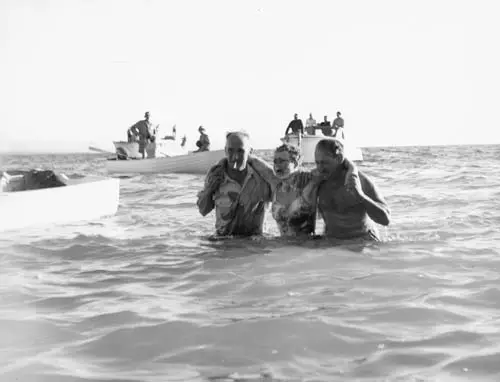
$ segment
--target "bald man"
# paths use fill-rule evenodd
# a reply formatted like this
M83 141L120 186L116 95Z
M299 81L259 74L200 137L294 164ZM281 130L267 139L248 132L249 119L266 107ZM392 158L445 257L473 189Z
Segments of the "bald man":
M227 160L224 165L220 163L212 167L207 174L203 190L199 191L197 203L201 215L205 216L215 208L216 218L215 228L217 236L244 236L261 235L263 231L263 225L265 214L271 200L271 190L269 184L255 171L248 164L248 159L251 149L248 133L242 132L233 132L227 134L226 139L225 151Z

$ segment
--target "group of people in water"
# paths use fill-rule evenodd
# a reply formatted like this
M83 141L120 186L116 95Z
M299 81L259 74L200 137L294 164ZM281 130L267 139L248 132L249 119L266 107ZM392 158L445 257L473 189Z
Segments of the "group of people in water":
M215 209L215 225L216 237L261 235L266 212L270 203L272 215L278 226L281 236L316 236L316 213L323 219L325 227L324 236L339 239L361 238L378 241L380 237L375 223L386 226L390 223L390 210L384 198L371 179L344 155L344 145L339 139L325 138L318 142L315 151L316 168L311 171L301 168L301 153L298 147L285 143L276 148L272 165L252 153L248 132L236 131L227 134L225 148L226 157L209 170L206 176L203 189L198 193L197 205L201 215L205 216Z
M341 115L341 111L336 112L337 117L331 124L326 115L324 116L324 120L318 124L310 112L309 117L306 121L305 133L308 135L316 135L316 130L321 130L324 136L328 136L337 137L338 132L339 134L340 132L343 140L345 138L344 133L344 121ZM296 135L300 133L300 134L304 135L304 127L301 119L298 118L298 114L294 113L294 118L289 124L285 132L285 136L291 133Z

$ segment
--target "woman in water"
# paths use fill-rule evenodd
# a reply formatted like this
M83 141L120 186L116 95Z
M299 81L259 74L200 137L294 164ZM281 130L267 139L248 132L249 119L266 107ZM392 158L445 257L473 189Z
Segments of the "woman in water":
M263 160L253 155L249 157L249 164L270 184L272 191L272 214L277 223L282 236L314 235L316 224L317 198L318 187L325 178L316 170L308 171L301 168L301 160L300 149L292 145L285 143L276 149L274 155L274 166L272 167ZM346 184L350 181L352 175L357 173L357 170L351 162L345 159L343 165L347 171Z

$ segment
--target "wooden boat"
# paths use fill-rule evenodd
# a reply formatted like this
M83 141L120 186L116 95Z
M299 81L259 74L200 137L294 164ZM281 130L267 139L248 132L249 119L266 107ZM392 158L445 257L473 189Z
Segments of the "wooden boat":
M178 141L171 139L160 139L156 141L156 157L185 155L188 154L188 150L181 146ZM142 154L139 153L139 142L113 141L114 146L115 150L119 148L123 148L130 158L142 158Z
M18 230L28 227L52 224L59 224L96 219L106 216L112 216L117 212L119 201L119 179L96 176L87 176L80 178L64 178L67 186L14 192L0 192L0 232Z
M348 144L342 139L324 136L325 135L304 135L300 137L296 135L289 135L281 139L282 142L287 142L301 148L301 151L303 159L303 163L309 164L311 163L315 163L315 159L314 156L316 144L323 139L337 139L343 143L344 143L344 149L346 157L353 161L363 161L363 157L362 150L359 148Z
M174 173L197 174L206 174L211 167L225 157L225 150L214 150L216 151L192 152L188 154L168 157L145 159L134 159L120 160L113 158L106 160L106 168L108 173L123 174L154 173Z

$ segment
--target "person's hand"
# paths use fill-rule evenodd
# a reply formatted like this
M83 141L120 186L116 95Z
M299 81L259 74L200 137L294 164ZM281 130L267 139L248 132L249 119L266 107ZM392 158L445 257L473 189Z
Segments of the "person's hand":
M223 166L217 165L216 165L210 173L209 173L207 181L207 185L210 190L214 191L218 189L224 180L225 173L224 168Z
M317 169L313 169L311 172L312 177L311 181L316 184L319 184L325 180L325 178Z
M226 157L222 158L217 164L217 166L222 166L220 167L226 168L228 161Z

